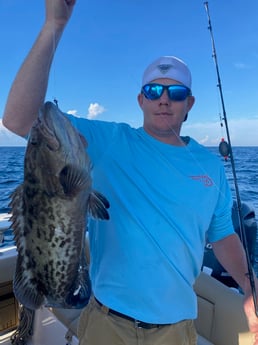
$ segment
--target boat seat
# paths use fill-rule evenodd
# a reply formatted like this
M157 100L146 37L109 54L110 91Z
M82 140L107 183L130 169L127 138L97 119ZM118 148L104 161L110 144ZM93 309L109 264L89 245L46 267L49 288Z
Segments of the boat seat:
M194 287L196 293L198 298L198 317L195 321L195 324L198 334L204 338L209 340L211 344L220 345L248 345L253 344L254 339L253 334L249 332L247 321L243 309L243 295L229 288L214 278L205 273L202 272L198 278Z
M198 333L197 345L216 345L212 343L200 335Z

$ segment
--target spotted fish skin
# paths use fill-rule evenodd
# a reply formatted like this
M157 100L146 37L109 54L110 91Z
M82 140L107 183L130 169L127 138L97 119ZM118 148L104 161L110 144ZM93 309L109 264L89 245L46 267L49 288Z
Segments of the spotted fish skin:
M105 197L96 191L92 190L91 163L85 149L86 141L75 129L54 103L46 102L42 108L38 117L31 130L26 151L24 165L24 182L14 191L11 202L12 214L12 226L14 231L18 255L13 286L15 295L19 302L30 309L36 309L43 305L67 308L80 308L87 304L91 293L91 286L88 271L88 264L85 258L85 235L87 219L87 213L104 221L109 218L107 210L109 204Z

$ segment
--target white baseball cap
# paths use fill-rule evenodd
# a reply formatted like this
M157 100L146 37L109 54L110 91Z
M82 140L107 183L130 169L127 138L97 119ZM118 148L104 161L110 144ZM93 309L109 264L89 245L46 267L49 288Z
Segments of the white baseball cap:
M181 83L190 89L191 89L191 83L192 79L190 70L184 62L178 58L173 56L164 56L159 58L153 62L148 66L144 72L142 82L142 86L146 85L156 79L162 78L166 78L173 79Z

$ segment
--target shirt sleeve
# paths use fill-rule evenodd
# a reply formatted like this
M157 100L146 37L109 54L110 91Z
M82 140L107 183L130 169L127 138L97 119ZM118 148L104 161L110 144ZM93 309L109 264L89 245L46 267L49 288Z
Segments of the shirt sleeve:
M230 235L235 233L232 218L232 209L233 203L231 191L225 174L224 168L221 164L220 178L219 193L217 204L207 233L208 241L211 242L215 242L220 240Z
M87 142L87 151L93 163L98 161L106 151L109 147L115 135L117 130L119 130L120 125L114 122L109 122L97 120L91 120L79 117L74 116L69 114L64 114L70 120L74 127L78 130L81 135L83 135Z

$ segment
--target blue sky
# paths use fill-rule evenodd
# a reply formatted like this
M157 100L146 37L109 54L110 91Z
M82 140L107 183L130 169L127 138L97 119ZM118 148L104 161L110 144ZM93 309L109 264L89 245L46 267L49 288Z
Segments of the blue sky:
M143 70L153 60L162 55L175 55L184 60L192 71L193 83L192 91L196 98L196 102L183 129L182 134L191 136L205 145L218 145L222 136L226 137L225 128L220 126L220 116L222 112L215 67L212 57L211 41L205 8L203 0L103 0L95 1L77 0L76 7L57 50L50 77L47 100L58 99L60 108L64 111L69 111L81 116L110 121L126 122L136 127L142 126L142 115L137 103L137 95L140 89ZM221 78L225 104L232 144L243 146L258 146L258 25L258 0L209 0L209 6ZM17 71L41 28L44 18L44 0L0 0L1 61L0 66L0 145L17 145L26 143L3 128L1 120L9 89Z

